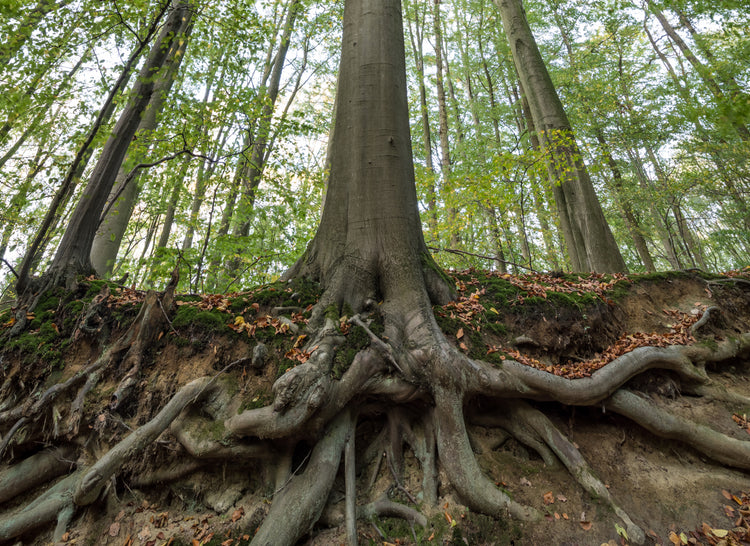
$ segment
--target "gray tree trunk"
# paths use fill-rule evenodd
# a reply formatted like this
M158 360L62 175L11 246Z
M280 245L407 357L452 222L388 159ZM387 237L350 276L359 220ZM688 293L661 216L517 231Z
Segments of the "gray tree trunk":
M510 43L512 55L529 102L532 115L546 157L566 244L575 271L618 272L626 271L626 267L604 215L578 148L573 132L530 29L520 0L493 0L500 11L504 29Z
M72 215L54 258L47 273L55 284L63 282L70 284L78 274L89 274L92 270L90 257L91 246L100 222L100 216L131 142L140 124L141 118L151 99L155 86L154 73L162 69L169 53L170 47L190 9L186 1L174 6L148 56L131 93L131 98L121 115L105 145L82 196Z
M319 280L326 291L324 297L332 303L348 303L355 312L382 296L387 298L384 307L397 304L400 309L423 309L428 303L426 288L433 301L447 301L452 295L452 289L440 275L426 248L422 234L415 184L406 93L405 63L400 0L383 0L373 3L349 0L345 4L343 41L339 75L339 95L330 161L331 168L320 226L304 255L285 276L305 275Z
M91 250L91 262L98 276L105 277L111 273L126 230L134 209L140 189L139 184L140 174L131 177L130 169L149 151L137 150L134 157L128 152L117 174L113 188L108 198L109 209L96 233ZM171 89L187 46L192 25L192 9L186 15L178 32L178 38L173 41L163 69L158 76L151 99L136 131L136 138L140 140L149 139L149 134L155 130L166 99Z

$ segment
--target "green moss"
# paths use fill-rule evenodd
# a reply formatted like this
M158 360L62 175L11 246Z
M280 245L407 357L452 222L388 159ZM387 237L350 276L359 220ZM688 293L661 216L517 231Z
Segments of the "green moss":
M438 265L429 253L424 252L420 254L420 259L423 269L430 269L433 271L449 285L449 286L454 287L454 282Z
M102 289L105 285L109 285L111 290L117 287L116 285L105 280L95 279L87 282L89 286L86 293L82 299L86 301L90 301L100 293Z
M85 302L78 300L74 300L67 303L64 307L64 312L68 315L76 315L80 314L83 310L85 306Z
M699 341L698 341L697 345L705 347L711 350L712 351L716 351L719 347L718 343L715 339L711 338L707 338Z
M172 323L175 328L198 328L206 332L232 331L227 328L230 317L225 312L217 310L203 310L197 307L187 305L179 306Z
M296 366L296 361L284 358L286 359L280 359L277 371L277 378L282 376L286 371Z
M333 320L331 321L337 322L339 318L339 314L338 305L332 304L325 308L324 312L324 316L328 319Z
M246 398L238 409L238 415L245 411L265 407L269 405L273 402L273 394L264 388L261 389Z
M506 325L500 322L489 322L489 320L485 326L485 330L495 335L500 337L508 335L509 331Z

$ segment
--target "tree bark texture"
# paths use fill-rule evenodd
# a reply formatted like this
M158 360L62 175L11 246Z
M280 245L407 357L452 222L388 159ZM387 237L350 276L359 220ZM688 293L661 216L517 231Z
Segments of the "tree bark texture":
M189 15L189 7L186 2L182 2L173 7L139 74L138 79L132 91L132 98L126 106L106 143L82 196L72 215L63 237L50 267L53 276L60 275L66 281L78 274L92 271L90 257L91 246L99 224L100 216L131 142L136 133L141 122L141 116L148 106L155 89L159 71L163 68L171 47L184 20Z
M575 271L618 272L626 271L626 267L606 220L587 171L583 163L573 132L530 29L520 0L493 0L500 11L506 35L509 41L513 58L530 105L531 113L545 153L567 248Z

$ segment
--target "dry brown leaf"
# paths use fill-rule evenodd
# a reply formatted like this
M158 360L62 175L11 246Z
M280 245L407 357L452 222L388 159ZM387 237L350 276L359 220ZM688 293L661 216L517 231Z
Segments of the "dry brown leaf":
M555 502L554 493L553 495L552 491L549 491L543 495L545 505L552 504Z
M234 511L231 518L231 521L234 522L238 521L241 517L245 514L244 507L240 507Z
M110 525L108 533L110 537L117 537L120 531L120 526L119 522L116 521Z
M593 527L593 523L588 521L581 521L579 522L583 530L588 531Z

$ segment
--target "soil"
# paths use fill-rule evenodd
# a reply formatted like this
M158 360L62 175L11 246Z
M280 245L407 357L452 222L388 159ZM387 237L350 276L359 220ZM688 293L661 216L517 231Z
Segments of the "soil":
M273 498L273 478L258 460L195 464L185 476L166 482L151 473L192 462L168 430L144 452L123 467L101 499L78 514L63 539L64 544L139 545L185 544L246 545L262 520ZM750 474L711 461L684 443L661 439L603 407L574 408L552 403L535 404L573 441L620 506L648 533L647 544L670 544L670 534L690 533L706 523L713 529L731 529L734 525L724 506L739 507L725 495L750 491ZM580 545L625 544L620 521L610 509L584 491L562 465L548 467L537 453L496 429L472 426L469 434L482 469L516 501L544 512L542 522L527 523L475 514L464 507L450 489L440 491L439 509L425 512L430 524L425 529L391 518L359 522L360 544ZM603 298L572 305L494 302L504 332L481 332L484 344L514 346L521 352L546 364L590 360L626 334L668 332L676 320L674 311L697 316L709 305L720 305L723 314L701 329L698 343L750 331L750 299L744 287L730 283L716 284L696 274L630 282L614 301ZM84 407L83 432L73 443L93 442L100 447L89 452L101 453L152 417L182 385L195 378L219 373L228 363L239 362L220 376L228 392L238 398L237 408L258 407L272 403L272 386L297 336L287 332L265 337L269 355L261 365L249 362L258 339L223 328L211 329L196 325L168 329L150 349L139 376L138 395L116 412L108 410L109 398L125 370L117 370L98 384ZM680 385L667 373L645 373L630 385L672 412L704 422L733 437L749 441L750 429L740 428L731 416L750 413L750 408L684 395ZM126 326L113 323L97 335L80 337L64 351L64 368L46 372L45 386L70 376L92 361ZM335 507L327 518L333 527L318 524L299 544L319 545L346 544L342 520L343 479L331 495ZM394 471L377 455L359 471L359 480L401 502L409 503L407 495L394 484ZM7 350L1 357L4 383L12 377L18 389L40 383L40 364L28 365L28 354ZM736 358L710 370L712 380L750 397L750 362ZM419 503L421 498L419 466L410 451L406 451L400 483ZM18 438L6 453L0 471L42 447ZM379 429L376 416L358 426L357 443L360 453ZM0 505L2 513L24 505L40 493L40 488ZM52 529L23 538L18 544L50 544ZM297 468L305 466L307 442L301 438L292 463ZM255 318L271 312L272 303L249 313ZM459 344L455 329L446 335ZM696 534L697 543L709 543L703 535Z

